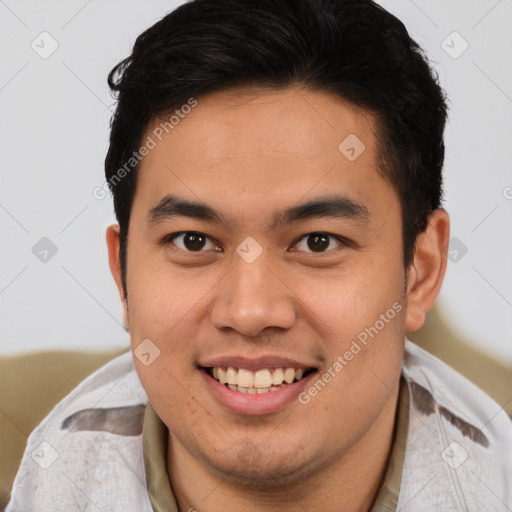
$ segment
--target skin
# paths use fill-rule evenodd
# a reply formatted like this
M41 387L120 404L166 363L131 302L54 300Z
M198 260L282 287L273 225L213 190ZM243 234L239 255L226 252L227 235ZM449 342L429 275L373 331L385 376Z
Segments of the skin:
M377 138L372 116L351 104L324 93L292 88L281 91L242 89L225 91L198 98L198 104L142 161L129 227L127 259L127 301L123 294L119 257L118 225L107 228L110 267L126 309L126 321L133 350L148 337L162 352L149 367L135 359L137 372L155 410L169 429L168 472L181 512L194 506L199 512L301 510L340 511L367 511L374 501L384 475L390 452L402 360L405 331L418 330L437 295L445 274L450 218L443 209L431 213L427 230L418 237L414 259L406 273L402 261L401 212L398 194L377 170ZM295 400L277 412L264 415L242 415L224 408L206 388L197 366L199 360L219 354L280 355L311 362L323 374L365 328L371 326L397 302L404 308L305 406ZM332 192L340 192L367 207L367 220L323 217L299 221L272 231L267 226L273 212ZM179 217L148 226L148 213L167 193L206 203L230 217L231 225ZM168 235L186 231L203 232L209 239L200 252L188 251L181 237L165 244L158 243ZM352 163L338 149L339 143L352 133L365 143L365 151ZM249 235L264 249L250 265L236 253L237 246ZM351 243L341 245L334 236L322 253L309 248L306 235L321 232L345 238ZM156 120L147 128L147 135L159 124Z

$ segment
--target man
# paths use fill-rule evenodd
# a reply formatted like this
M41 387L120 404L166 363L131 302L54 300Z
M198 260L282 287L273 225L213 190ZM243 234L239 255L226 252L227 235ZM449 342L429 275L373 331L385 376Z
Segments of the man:
M137 39L132 54L111 72L108 83L119 95L105 168L119 224L107 228L110 267L124 305L133 354L124 354L91 376L58 405L30 437L8 510L263 511L506 510L512 506L512 431L508 417L490 398L448 367L409 342L405 333L419 330L440 289L446 268L450 218L441 207L446 104L434 73L400 21L369 0L195 0L165 17Z

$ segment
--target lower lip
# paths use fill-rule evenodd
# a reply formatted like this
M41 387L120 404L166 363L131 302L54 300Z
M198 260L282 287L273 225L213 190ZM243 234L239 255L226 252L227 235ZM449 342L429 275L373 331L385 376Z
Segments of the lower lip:
M242 392L233 391L210 376L204 369L200 369L201 375L209 389L216 399L224 406L233 412L240 414L255 415L269 414L279 411L289 404L298 399L299 394L304 390L310 378L318 372L314 372L299 381L284 386L276 391L270 391L266 393L258 394L250 394Z

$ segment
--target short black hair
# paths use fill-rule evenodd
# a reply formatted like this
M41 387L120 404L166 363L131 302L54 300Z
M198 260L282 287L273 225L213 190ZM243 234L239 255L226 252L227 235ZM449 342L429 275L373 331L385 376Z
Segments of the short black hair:
M126 253L130 213L136 189L138 163L132 159L133 168L126 173L126 164L138 149L146 129L152 120L170 113L195 98L205 94L238 87L259 87L277 90L295 86L334 94L371 113L376 123L378 139L379 171L394 187L400 198L402 214L403 260L406 269L412 260L416 238L426 228L428 215L440 206L442 198L442 169L444 158L443 136L447 113L446 98L436 74L423 51L409 35L402 22L371 0L194 0L178 7L139 36L130 55L113 68L108 77L109 86L117 97L117 107L111 122L110 146L105 161L105 174L113 195L115 212L120 228L120 260L124 290L126 296ZM119 173L124 166L121 180Z

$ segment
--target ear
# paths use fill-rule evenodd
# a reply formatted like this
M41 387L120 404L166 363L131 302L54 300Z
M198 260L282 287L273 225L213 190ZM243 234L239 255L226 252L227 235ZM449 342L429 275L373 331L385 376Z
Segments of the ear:
M120 229L119 225L115 224L108 227L106 231L106 238L109 260L109 265L112 275L117 286L122 306L123 324L126 331L129 331L128 304L124 292L122 281L122 275L120 261L120 240L119 235Z
M450 224L449 217L446 211L442 209L437 209L429 215L427 229L417 237L413 259L408 271L407 296L407 310L405 328L407 332L415 332L423 326L426 314L433 304L439 293L445 275L447 264L447 255L450 232Z

